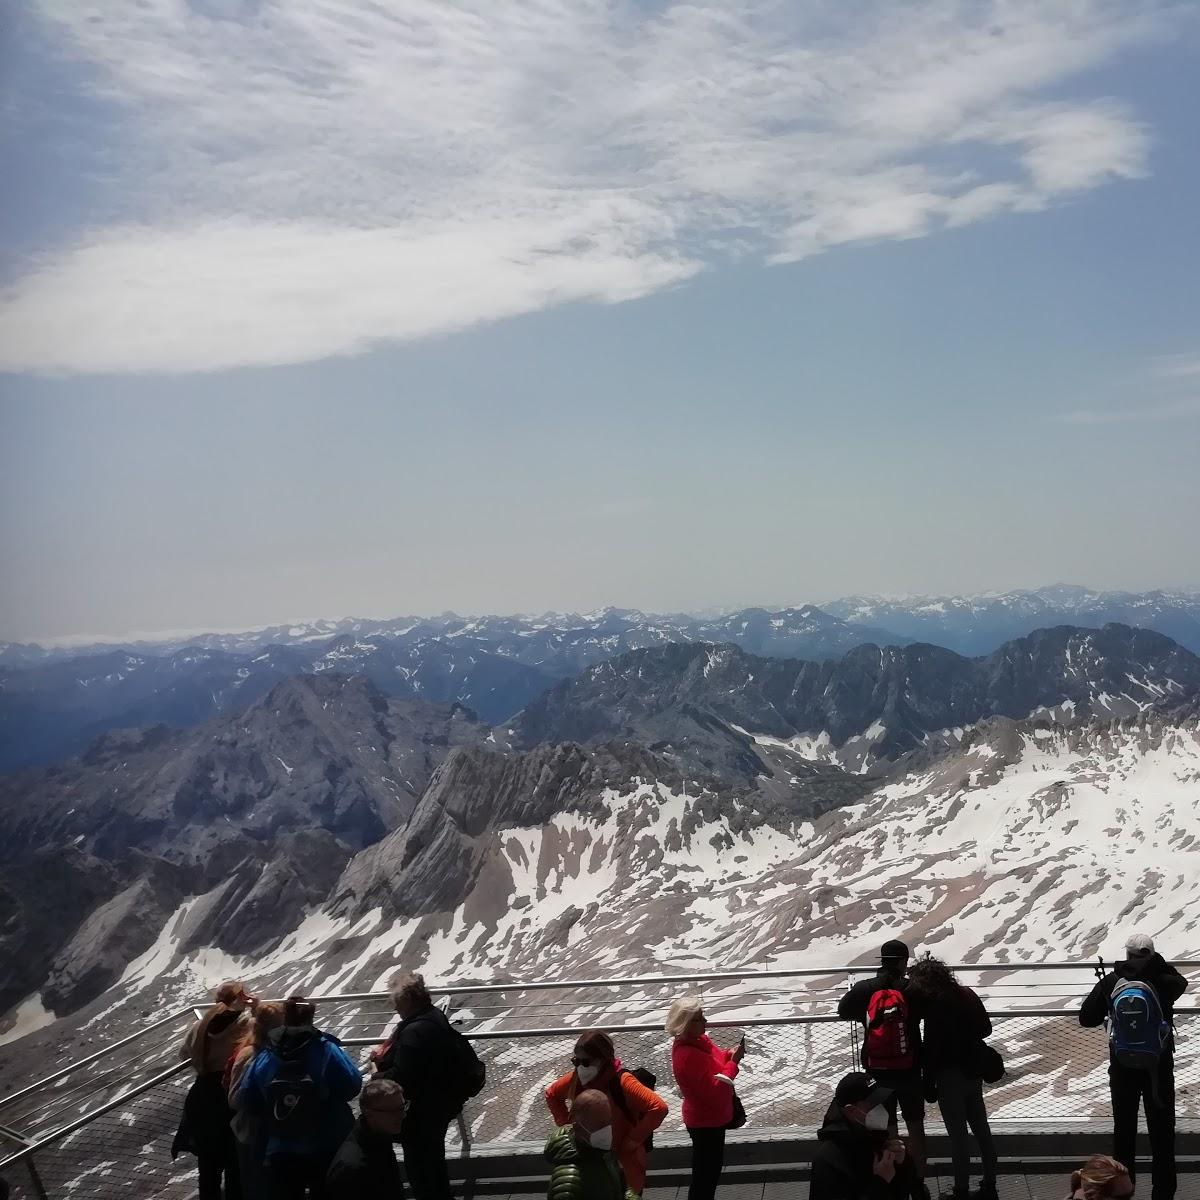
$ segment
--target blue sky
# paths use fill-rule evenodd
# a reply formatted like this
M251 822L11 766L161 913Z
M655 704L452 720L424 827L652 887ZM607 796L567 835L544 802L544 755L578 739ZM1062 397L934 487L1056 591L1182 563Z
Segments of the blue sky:
M1200 584L1200 339L1196 56L1200 31L1190 6L1144 3L918 3L866 3L640 5L558 0L532 5L158 0L138 10L115 3L25 6L8 45L4 289L0 301L1 638L248 625L301 616L594 607L608 602L654 608L817 601L850 591L969 591L1068 580L1118 588Z

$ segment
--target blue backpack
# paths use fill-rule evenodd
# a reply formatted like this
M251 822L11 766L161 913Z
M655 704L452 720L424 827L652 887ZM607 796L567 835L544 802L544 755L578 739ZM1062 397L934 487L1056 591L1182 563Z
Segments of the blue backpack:
M1110 1002L1108 1023L1110 1046L1115 1062L1125 1067L1155 1072L1170 1035L1170 1027L1164 1016L1157 994L1150 983L1135 979L1120 981L1113 991Z

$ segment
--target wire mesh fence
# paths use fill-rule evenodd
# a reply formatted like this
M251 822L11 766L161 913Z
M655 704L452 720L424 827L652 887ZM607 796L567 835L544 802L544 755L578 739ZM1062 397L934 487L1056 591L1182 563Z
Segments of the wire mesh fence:
M34 1153L1 1168L17 1200L57 1200L138 1196L179 1200L196 1195L195 1161L187 1154L172 1162L171 1145L191 1076L185 1065L87 1120L66 1136L37 1147ZM1082 1030L1073 1012L1059 1016L993 1013L995 1032L991 1041L1006 1059L1006 1079L986 1091L993 1126L1003 1129L1094 1127L1101 1134L1108 1122L1107 1050L1103 1030ZM737 1085L750 1119L732 1138L750 1141L810 1132L820 1125L837 1078L857 1066L857 1026L822 1017L725 1024L711 1032L716 1042L732 1046L744 1032L749 1050ZM471 1031L478 1051L488 1066L488 1086L466 1109L465 1123L474 1155L534 1148L547 1136L549 1121L543 1095L545 1087L568 1068L578 1022L567 1032ZM669 1041L656 1020L652 1029L617 1028L613 1034L624 1064L652 1070L671 1109L658 1141L683 1139L678 1094L671 1075ZM1200 1031L1200 1011L1177 1013L1177 1111L1181 1130L1200 1130L1200 1059L1194 1053ZM345 1030L352 1049L365 1061L368 1048L382 1036L388 1013L354 1011L357 1002L347 1002L342 1012L327 1004L325 1026ZM369 1019L384 1018L368 1035L351 1033ZM463 1152L457 1132L451 1127L450 1153ZM936 1109L929 1114L929 1129L939 1131Z

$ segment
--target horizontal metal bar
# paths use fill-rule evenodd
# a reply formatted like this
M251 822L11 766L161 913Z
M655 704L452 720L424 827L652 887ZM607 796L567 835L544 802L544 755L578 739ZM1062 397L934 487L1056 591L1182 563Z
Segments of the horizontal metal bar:
M715 1029L787 1026L815 1024L858 1025L857 1021L844 1021L835 1015L821 1014L784 1017L749 1018L732 1020L709 1020L709 1027ZM579 1026L569 1027L555 1027L497 1030L476 1030L464 1031L464 1036L471 1040L493 1040L544 1037L577 1037L580 1031ZM1078 1017L1078 1009L1026 1009L989 1012L991 1019ZM608 1033L666 1032L661 1022L601 1026ZM381 1037L367 1038L357 1037L339 1039L343 1045L353 1046L379 1045ZM1176 1017L1200 1014L1200 1008L1176 1010Z
M603 979L518 981L469 985L431 986L429 990L432 995L454 996L507 992L584 988L632 987L667 984L766 979L809 978L837 975L875 973L879 968L878 961L870 963L813 968L769 970L741 969L732 971L656 976L619 977ZM949 964L952 970L964 972L1065 971L1071 970L1095 972L1098 960L1084 961L1031 963L1001 962ZM362 993L332 994L306 997L314 1002L359 1002L391 998L388 991L375 991ZM1180 960L1173 963L1180 968L1200 968L1200 960Z
M191 1070L191 1063L181 1062L155 1076L71 1122L27 1145L9 1157L0 1161L0 1169L21 1160L47 1146L59 1141L104 1115L158 1086L184 1071Z
M190 1006L176 1011L170 1015L144 1026L137 1031L37 1081L18 1091L0 1098L0 1109L37 1089L52 1083L136 1041L148 1033L177 1021L192 1011Z

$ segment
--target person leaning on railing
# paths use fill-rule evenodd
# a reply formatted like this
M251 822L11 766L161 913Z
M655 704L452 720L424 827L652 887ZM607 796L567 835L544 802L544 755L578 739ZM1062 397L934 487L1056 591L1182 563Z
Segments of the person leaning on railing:
M546 1103L557 1126L567 1126L572 1121L571 1108L579 1093L588 1088L604 1092L611 1100L614 1146L630 1191L640 1196L645 1186L648 1140L668 1114L668 1105L656 1092L639 1081L632 1072L624 1068L616 1053L612 1039L603 1031L587 1031L580 1036L574 1047L571 1070L553 1082L545 1091Z
M699 997L686 997L675 1000L668 1013L665 1028L672 1037L672 1070L683 1099L682 1118L693 1146L688 1200L713 1200L723 1170L726 1131L734 1120L735 1102L735 1078L745 1051L742 1043L731 1052L716 1046L706 1034L707 1024Z

